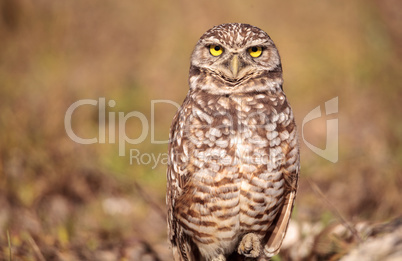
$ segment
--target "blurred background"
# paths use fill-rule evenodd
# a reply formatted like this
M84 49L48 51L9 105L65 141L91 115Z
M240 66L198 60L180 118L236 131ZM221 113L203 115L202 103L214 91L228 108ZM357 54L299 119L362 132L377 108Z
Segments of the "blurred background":
M166 140L176 107L165 102L152 105L151 100L168 100L180 104L186 95L190 54L200 36L212 26L227 22L240 22L252 24L266 31L276 43L281 55L284 73L284 89L295 113L299 128L302 166L297 199L290 232L297 240L289 240L277 260L337 260L358 242L355 229L385 222L401 216L402 156L402 4L399 0L279 1L256 0L247 2L238 0L208 1L134 1L0 0L0 260L24 260L172 260L167 242L165 216L166 158L167 144L154 142ZM319 105L324 116L304 125L304 136L309 143L324 149L326 142L326 120L339 119L339 160L333 163L312 152L301 138L301 125L304 117ZM67 135L64 122L67 110L73 103L83 99L92 99L97 105L82 105L73 112L71 122L74 133L81 138L98 138L98 143L84 145L76 142ZM102 96L106 103L106 140L101 144L103 132L99 130L99 107ZM322 234L340 224L353 227L343 231L336 242ZM339 113L325 117L324 103L337 96ZM119 156L119 140L124 133L132 139L146 138L137 144L125 143L124 156ZM145 116L127 119L123 125L118 113L125 115L131 112ZM304 249L295 255L290 249ZM303 247L288 247L303 242Z

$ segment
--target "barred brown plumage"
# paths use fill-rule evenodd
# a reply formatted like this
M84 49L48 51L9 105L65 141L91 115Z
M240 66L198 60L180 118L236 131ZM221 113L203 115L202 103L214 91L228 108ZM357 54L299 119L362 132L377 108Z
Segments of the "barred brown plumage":
M299 168L299 152L296 127L293 114L282 88L282 69L279 54L275 45L268 35L258 28L245 24L222 24L207 31L199 40L192 54L189 79L190 89L181 107L175 116L171 127L167 176L168 231L173 250L174 260L228 260L242 260L246 257L258 260L267 260L278 252L288 225L296 193Z

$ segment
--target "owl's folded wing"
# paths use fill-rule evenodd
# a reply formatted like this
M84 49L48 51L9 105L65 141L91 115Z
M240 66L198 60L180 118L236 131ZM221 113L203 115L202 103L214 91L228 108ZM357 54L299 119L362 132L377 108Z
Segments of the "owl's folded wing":
M269 238L264 248L264 253L267 257L271 257L277 254L279 251L286 233L289 222L291 215L296 193L295 189L289 192L286 197L282 208L275 219L270 228L269 234L270 234Z

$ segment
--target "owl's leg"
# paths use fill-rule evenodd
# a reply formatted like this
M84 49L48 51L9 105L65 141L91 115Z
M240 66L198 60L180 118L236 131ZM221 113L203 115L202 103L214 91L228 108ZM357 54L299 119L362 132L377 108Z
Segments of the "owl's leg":
M213 258L211 261L226 261L226 259L224 255L220 254L219 256Z
M243 237L238 247L238 253L247 257L255 258L260 256L261 249L261 245L260 240L255 233L249 233L244 236Z

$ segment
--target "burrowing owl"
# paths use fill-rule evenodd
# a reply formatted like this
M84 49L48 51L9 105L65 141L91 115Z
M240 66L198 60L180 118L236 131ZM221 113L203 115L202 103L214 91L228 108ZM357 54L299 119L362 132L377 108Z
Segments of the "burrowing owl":
M209 30L201 37L192 53L189 80L190 89L181 107L173 119L170 135L169 160L167 177L168 232L175 260L242 260L249 258L256 260L267 260L278 252L286 232L296 193L299 168L299 153L296 128L293 114L282 88L282 67L277 48L268 35L260 29L250 25L235 23L216 26Z

